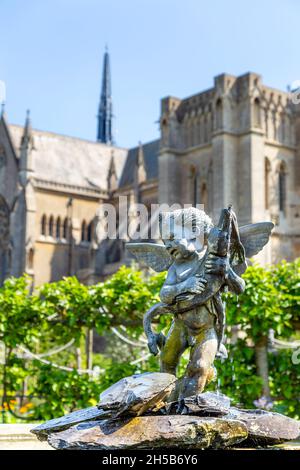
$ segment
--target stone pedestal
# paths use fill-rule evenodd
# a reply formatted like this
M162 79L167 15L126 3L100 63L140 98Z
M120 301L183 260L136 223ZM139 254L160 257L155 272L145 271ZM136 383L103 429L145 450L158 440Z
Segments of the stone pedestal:
M194 449L249 447L253 448L270 446L297 439L300 434L300 426L298 421L279 414L260 410L245 410L230 406L230 399L221 393L207 392L185 399L184 404L170 401L175 386L176 378L170 374L158 373L148 373L125 378L120 381L101 394L98 407L92 407L74 412L60 418L51 420L36 427L31 431L41 440L46 441L56 449L117 450L167 448Z

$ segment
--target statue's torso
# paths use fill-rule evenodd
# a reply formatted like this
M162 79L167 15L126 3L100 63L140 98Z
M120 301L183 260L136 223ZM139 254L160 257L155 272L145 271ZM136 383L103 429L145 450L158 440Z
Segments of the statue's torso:
M175 314L175 320L181 321L188 330L190 334L195 335L199 334L206 329L215 326L216 314L214 304L212 298L204 304L180 314ZM204 265L205 251L198 253L198 257L185 263L173 263L175 270L177 282L182 282L196 274L204 274ZM183 309L189 305L189 300L182 300L177 302L178 310Z
M190 334L195 335L199 334L206 329L214 326L216 319L216 315L212 299L205 304L197 307L181 314L176 314L175 319L182 321L184 325L188 330ZM184 302L180 302L180 304L184 304Z

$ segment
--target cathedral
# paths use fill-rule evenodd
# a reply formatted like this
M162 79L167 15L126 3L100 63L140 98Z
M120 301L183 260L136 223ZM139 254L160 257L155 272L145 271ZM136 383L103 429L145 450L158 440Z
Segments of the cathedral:
M36 286L72 275L85 283L93 283L115 272L126 259L124 240L101 240L97 228L101 222L98 209L109 202L117 207L120 197L127 198L128 204L141 203L148 207L154 204L203 204L204 210L217 222L221 208L232 203L240 225L267 220L273 221L275 225L271 241L261 254L259 261L265 264L278 262L282 259L292 260L300 255L300 118L299 107L293 103L290 93L267 87L259 74L247 73L238 77L226 74L215 77L212 88L183 99L169 96L161 100L159 139L129 149L118 147L114 142L109 53L105 51L96 142L33 129L28 112L24 127L11 124L3 107L0 122L0 284L10 275L19 276L25 272L31 276Z

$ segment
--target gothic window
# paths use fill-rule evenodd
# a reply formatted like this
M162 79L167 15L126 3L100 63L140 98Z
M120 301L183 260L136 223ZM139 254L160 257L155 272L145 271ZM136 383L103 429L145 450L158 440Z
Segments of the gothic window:
M191 146L195 146L196 144L196 123L194 119L193 118L191 125Z
M47 234L47 218L45 214L42 216L41 223L41 235L46 236Z
M168 145L169 141L168 134L168 122L166 118L164 117L161 121L162 139L164 145Z
M216 103L216 128L218 129L222 129L223 125L223 111L222 100L219 98Z
M203 116L201 116L200 119L199 137L199 139L200 144L202 144L204 141L203 135L204 133L204 125Z
M32 248L31 247L28 253L28 268L29 270L33 270L34 264L34 249Z
M279 210L284 213L286 212L286 167L284 163L282 162L279 169L278 185L279 199Z
M69 219L65 218L63 224L63 239L66 240L67 240L68 236L68 220Z
M213 116L211 111L209 111L207 115L207 140L208 142L211 138L211 135L213 131Z
M285 141L285 117L283 113L281 113L280 118L280 131L279 140L284 143Z
M277 122L276 111L274 110L272 114L273 133L273 139L276 140L277 140Z
M51 214L49 221L49 232L48 232L50 237L53 237L54 233L54 218Z
M269 110L265 109L265 135L268 139L269 135L269 128L268 121L269 117L268 115L268 111Z
M93 221L91 221L88 226L87 229L87 241L90 242L92 241L93 237Z
M200 117L198 117L197 122L197 132L196 136L197 140L197 144L200 144Z
M203 140L205 144L208 140L208 126L207 117L205 114L204 118L203 127Z
M61 238L61 221L60 217L58 217L56 223L56 238L59 239Z
M288 125L287 134L287 143L289 144L293 144L294 139L293 138L293 122L291 116L288 116L288 122L287 127Z
M265 158L265 209L268 210L270 205L270 175L271 167L268 158Z
M85 220L83 220L81 227L81 240L82 242L87 240L87 225Z
M256 127L260 128L261 126L261 115L260 100L257 98L255 98L253 108L253 119L254 127Z

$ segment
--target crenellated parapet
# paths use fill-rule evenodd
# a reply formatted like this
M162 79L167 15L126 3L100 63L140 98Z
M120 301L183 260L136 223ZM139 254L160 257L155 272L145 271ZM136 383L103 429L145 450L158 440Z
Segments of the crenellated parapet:
M263 85L261 76L254 73L248 73L238 77L227 74L222 74L214 78L214 87L208 90L181 100L174 97L167 97L162 100L160 121L161 133L161 148L168 148L180 151L198 146L211 144L212 139L216 134L225 132L237 135L254 131L264 134L265 139L286 146L295 146L295 111L290 99L290 93L273 89Z

